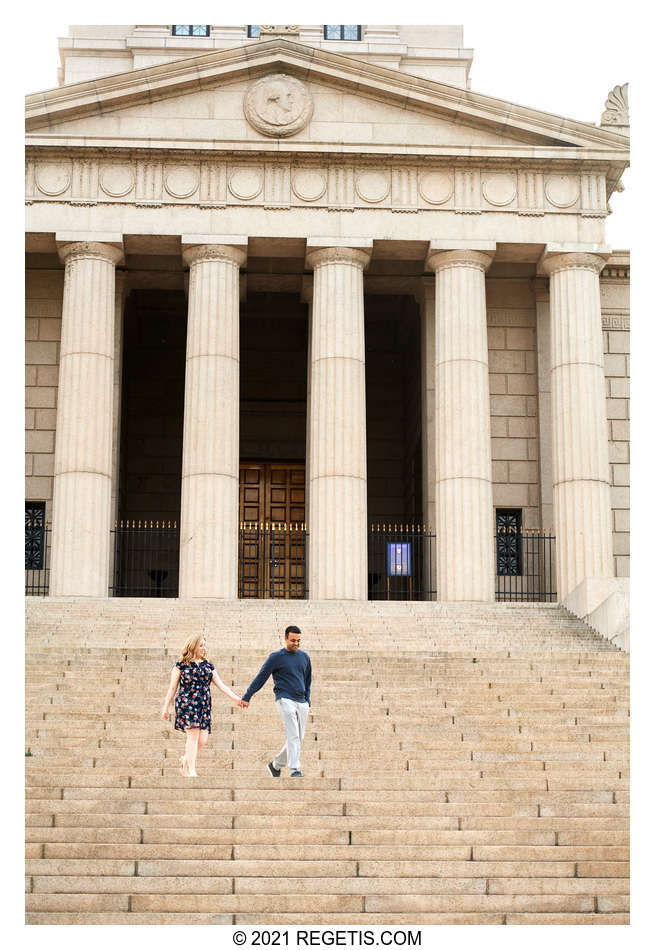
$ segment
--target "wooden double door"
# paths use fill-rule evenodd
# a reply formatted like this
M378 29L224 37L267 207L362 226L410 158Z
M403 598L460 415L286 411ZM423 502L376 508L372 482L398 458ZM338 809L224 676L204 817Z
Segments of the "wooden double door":
M241 462L239 485L240 540L239 553L239 596L261 598L305 598L305 557L306 553L305 532L305 463L282 463Z

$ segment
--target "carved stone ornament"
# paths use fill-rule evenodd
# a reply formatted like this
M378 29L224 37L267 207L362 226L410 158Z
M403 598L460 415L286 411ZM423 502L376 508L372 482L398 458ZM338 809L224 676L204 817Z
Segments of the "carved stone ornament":
M492 205L500 207L505 206L511 203L515 197L517 189L515 173L496 173L485 176L482 180L482 190L486 201Z
M616 85L609 93L605 105L605 110L601 118L601 125L624 126L629 126L628 91L628 83L621 85Z
M46 161L37 165L36 172L36 183L40 191L47 196L58 196L68 189L71 183L71 163L67 162L58 163Z
M174 165L166 168L164 183L166 190L172 197L181 198L187 198L192 196L196 191L199 185L199 171L197 167L186 165Z
M298 35L300 31L300 25L260 25L260 36L293 35Z
M277 137L287 137L301 130L309 123L313 110L313 102L308 89L301 81L284 74L273 74L254 82L247 90L244 99L244 111L247 121L256 129L265 135Z
M325 175L319 170L309 167L307 168L298 168L295 172L292 179L292 187L293 191L298 198L304 201L315 201L322 197L326 190L327 186L327 181Z

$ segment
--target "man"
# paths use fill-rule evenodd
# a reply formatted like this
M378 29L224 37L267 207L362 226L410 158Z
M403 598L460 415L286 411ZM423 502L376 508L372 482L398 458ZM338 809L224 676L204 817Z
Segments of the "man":
M272 777L279 777L284 766L288 765L291 771L291 777L302 777L300 766L300 747L304 734L310 705L311 673L311 663L309 655L300 649L301 631L296 625L286 627L284 649L271 653L242 697L247 706L253 694L260 690L272 674L277 708L285 729L286 741L284 746L266 767Z

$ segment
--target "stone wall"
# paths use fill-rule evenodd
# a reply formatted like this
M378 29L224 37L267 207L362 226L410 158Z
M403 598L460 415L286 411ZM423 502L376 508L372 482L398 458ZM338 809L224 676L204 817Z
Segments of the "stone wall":
M533 528L540 527L538 418L537 413L536 332L534 301L529 279L505 278L500 265L496 270L497 276L490 276L486 281L492 457L493 501L495 507L523 508L523 526Z
M629 470L630 466L629 425L630 327L629 308L629 255L618 252L613 254L601 275L601 305L602 311L609 441L610 478L613 515L613 549L616 577L629 577Z
M26 343L25 396L26 416L25 429L26 501L46 501L46 518L50 521L53 490L54 456L62 304L63 300L63 270L35 269L26 270L26 292L25 331Z

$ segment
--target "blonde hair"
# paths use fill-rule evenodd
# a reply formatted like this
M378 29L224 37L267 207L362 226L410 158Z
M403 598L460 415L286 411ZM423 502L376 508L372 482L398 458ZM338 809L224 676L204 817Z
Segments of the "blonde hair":
M202 640L205 639L204 635L196 635L198 634L189 636L183 646L179 660L183 664L189 664L195 659L195 655L199 645Z

